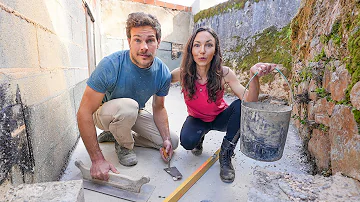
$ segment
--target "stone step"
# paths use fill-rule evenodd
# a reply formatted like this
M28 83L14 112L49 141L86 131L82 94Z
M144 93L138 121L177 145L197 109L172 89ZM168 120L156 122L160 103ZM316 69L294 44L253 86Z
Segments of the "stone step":
M72 180L70 181L61 181L40 183L30 184L22 184L16 187L11 187L5 196L5 201L14 202L21 202L25 201L30 202L62 202L66 201L71 202L83 202L85 201L84 197L83 184L82 180Z

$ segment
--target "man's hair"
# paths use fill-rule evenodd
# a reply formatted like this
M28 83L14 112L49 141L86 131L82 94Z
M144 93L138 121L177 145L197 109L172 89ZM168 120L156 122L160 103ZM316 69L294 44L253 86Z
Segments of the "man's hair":
M204 31L210 33L214 37L215 41L215 53L210 64L210 68L207 74L208 79L207 83L208 97L209 95L208 103L216 102L217 96L219 91L224 89L221 84L221 79L223 78L222 63L222 56L220 48L219 39L217 35L213 29L209 27L200 27L191 35L184 49L183 53L184 53L180 67L181 71L180 75L181 79L182 92L186 91L188 98L193 99L195 94L196 88L195 83L197 79L197 72L196 63L193 57L192 53L193 45L195 38L199 32L203 32Z
M131 34L130 32L132 28L136 27L149 26L156 30L156 37L159 42L161 38L161 26L157 18L154 16L150 14L147 14L143 12L136 12L134 13L130 13L126 22L126 30L127 38L131 39Z

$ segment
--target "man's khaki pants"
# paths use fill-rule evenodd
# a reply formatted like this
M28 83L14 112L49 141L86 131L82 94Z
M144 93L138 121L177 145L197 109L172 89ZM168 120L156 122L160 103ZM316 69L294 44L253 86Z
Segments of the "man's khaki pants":
M110 131L114 136L119 145L132 150L134 146L149 147L160 149L163 145L163 140L155 123L152 114L145 110L139 110L138 104L135 100L128 98L120 98L111 100L103 104L93 115L94 122L97 127L105 131ZM178 147L179 139L175 132L170 131L171 142L174 150ZM132 134L131 131L133 131L137 134Z

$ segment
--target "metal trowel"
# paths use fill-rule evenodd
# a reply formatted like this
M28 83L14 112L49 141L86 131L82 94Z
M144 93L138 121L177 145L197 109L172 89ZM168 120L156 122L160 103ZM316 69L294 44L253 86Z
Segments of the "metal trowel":
M171 158L170 158L166 152L165 148L162 148L164 156L167 159L168 163L168 167L163 169L165 170L165 171L172 176L173 180L176 181L182 179L182 175L176 167L170 167Z
M109 172L109 181L104 181L91 178L90 169L84 165L81 161L76 161L75 165L81 170L80 179L82 174L84 189L97 192L119 198L129 200L129 201L144 202L148 201L155 187L147 184L150 180L150 178L145 176L138 178L134 178L127 176L119 174L114 174Z

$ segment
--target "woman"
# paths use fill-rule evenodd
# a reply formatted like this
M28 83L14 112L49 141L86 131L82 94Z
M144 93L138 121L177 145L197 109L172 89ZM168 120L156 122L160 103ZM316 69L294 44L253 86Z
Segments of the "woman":
M180 135L181 145L187 150L192 150L193 155L200 155L203 149L202 145L204 140L204 136L211 130L226 131L226 135L223 139L219 156L221 180L225 182L233 182L235 177L235 172L231 162L231 158L234 153L234 149L239 138L234 138L240 127L240 108L241 100L245 100L248 102L253 102L258 100L259 88L259 77L268 74L275 68L276 64L263 63L259 63L250 68L250 76L257 75L249 85L249 89L244 96L245 87L240 84L234 72L228 67L222 65L222 58L218 36L211 28L201 27L195 31L188 41L185 48L181 66L171 72L172 76L172 83L180 80L182 91L189 115L183 125ZM229 105L223 100L225 85L228 85L239 99L236 100Z

